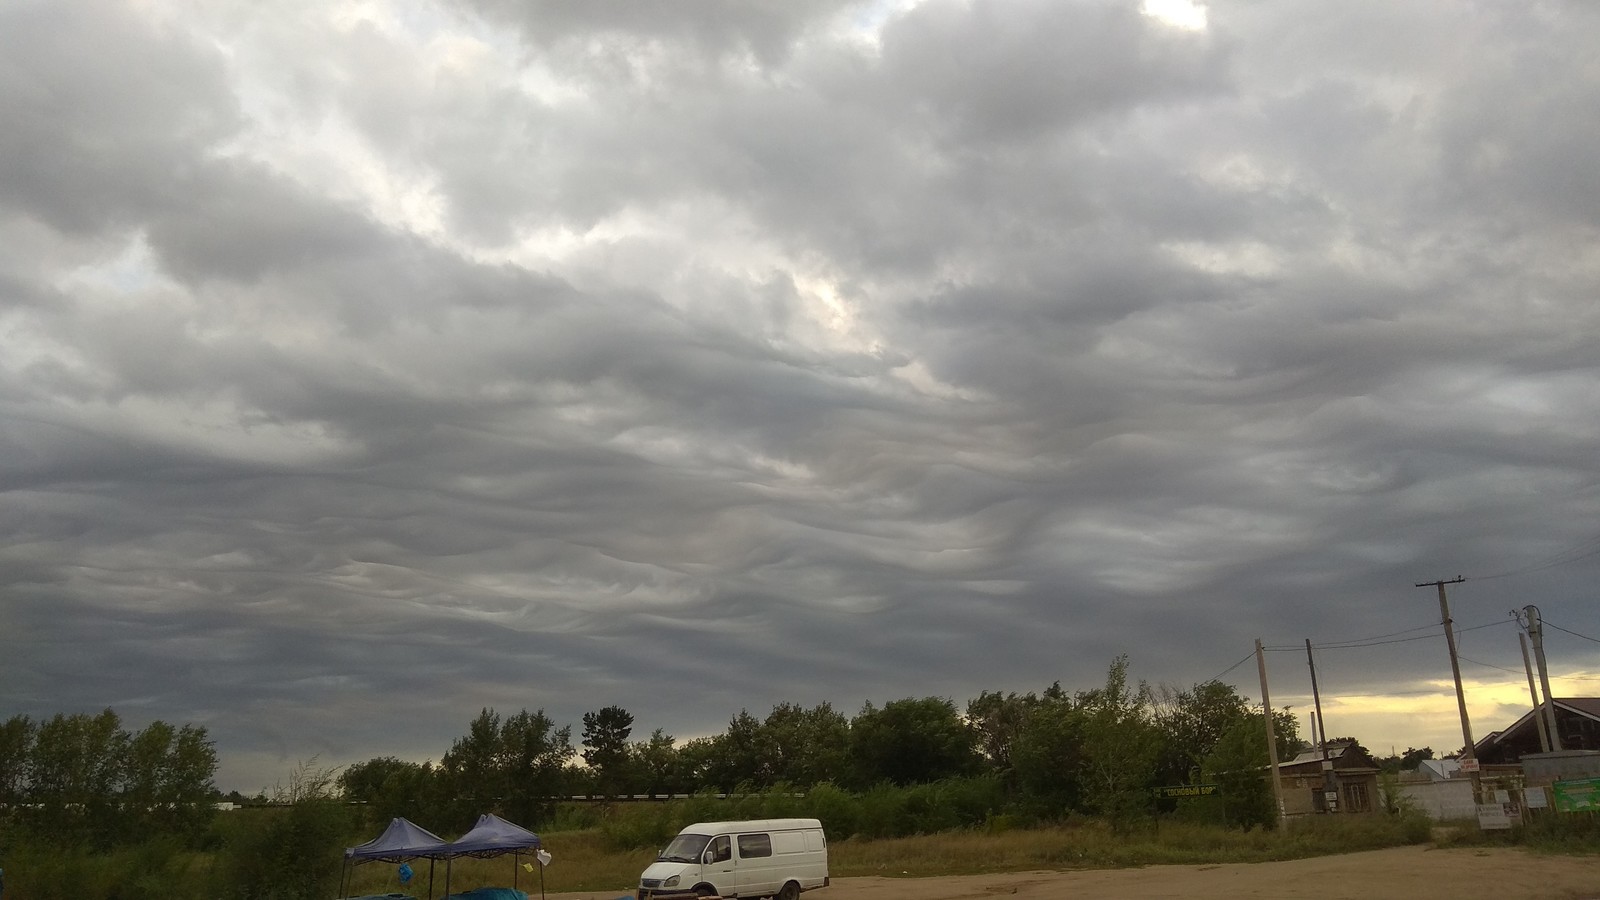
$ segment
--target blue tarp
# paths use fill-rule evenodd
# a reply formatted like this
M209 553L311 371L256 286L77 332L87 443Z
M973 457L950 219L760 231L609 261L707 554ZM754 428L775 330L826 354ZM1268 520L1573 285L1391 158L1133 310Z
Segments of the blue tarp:
M528 900L528 895L522 891L510 888L484 887L472 890L449 895L446 900Z
M492 814L481 815L474 828L445 847L445 855L485 857L537 849L541 846L538 835Z
M395 818L378 838L355 847L346 848L345 858L361 862L375 861L396 862L419 858L443 859L451 855L450 845L436 835L403 818Z

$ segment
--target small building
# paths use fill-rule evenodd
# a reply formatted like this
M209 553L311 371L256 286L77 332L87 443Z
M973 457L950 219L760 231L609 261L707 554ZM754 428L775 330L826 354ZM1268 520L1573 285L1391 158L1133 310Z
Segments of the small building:
M1439 782L1460 776L1460 764L1458 759L1434 759L1420 760L1417 769L1413 772L1400 772L1400 778L1401 782Z
M1286 816L1332 812L1345 813L1371 813L1381 810L1378 779L1379 768L1375 760L1357 743L1345 741L1335 741L1327 744L1326 760L1322 748L1314 747L1279 765L1279 774Z
M1600 698L1554 698L1551 703L1555 713L1556 729L1553 751L1600 751ZM1531 709L1505 729L1491 733L1475 743L1474 754L1485 766L1517 764L1526 756L1542 753L1538 725L1534 715L1545 707L1542 702L1537 709Z

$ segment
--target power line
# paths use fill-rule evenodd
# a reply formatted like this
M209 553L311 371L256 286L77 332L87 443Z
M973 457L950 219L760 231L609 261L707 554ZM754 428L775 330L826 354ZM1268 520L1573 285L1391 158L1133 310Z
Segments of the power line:
M1491 575L1472 576L1470 580L1490 580L1526 574L1567 564L1600 554L1600 535L1586 542L1551 555L1541 560L1523 567Z
M1434 639L1437 635L1427 634L1410 637L1381 640L1372 640L1341 642L1332 642L1325 644L1313 644L1314 649L1336 650L1395 644ZM1456 630L1457 634L1511 624L1510 620L1495 620L1495 621ZM1299 652L1303 650L1303 646L1265 647L1267 651L1283 652ZM1394 634L1403 634L1414 629L1408 629ZM1439 627L1436 623L1425 627L1430 628Z
M1251 651L1235 663L1216 675L1200 683L1205 684L1219 680L1250 659L1254 656L1254 651Z
M1566 629L1549 621L1548 619L1542 619L1543 624L1555 629L1576 637L1596 643L1600 643L1600 639L1598 639Z
M1379 640L1426 629L1431 629L1437 627L1439 623L1429 623L1397 631L1368 637L1353 639L1330 641L1325 644L1313 646L1330 647L1337 644L1356 643Z
M1524 674L1522 670L1513 669L1493 664L1487 663L1458 654L1458 658L1464 661L1488 668L1495 669L1519 675Z

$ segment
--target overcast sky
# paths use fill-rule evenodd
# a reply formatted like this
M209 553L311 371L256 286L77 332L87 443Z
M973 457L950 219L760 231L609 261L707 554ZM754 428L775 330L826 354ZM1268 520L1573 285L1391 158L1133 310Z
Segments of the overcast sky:
M220 788L259 791L311 757L332 766L384 755L437 760L481 707L542 709L579 733L582 713L615 703L680 739L720 732L742 707L761 717L781 700L857 712L864 701L1095 686L1120 652L1137 678L1186 686L1222 673L1253 650L1399 634L1424 640L1318 653L1329 728L1380 749L1461 744L1435 590L1414 583L1467 576L1450 594L1462 644L1476 734L1502 727L1528 707L1511 609L1532 602L1568 631L1600 637L1600 3L1282 2L704 0L700 2L2 0L0 16L0 715L117 711L132 728L156 719L207 726L221 753ZM1600 694L1600 644L1553 630L1546 645L1561 695ZM1308 708L1304 651L1269 654L1274 701ZM1224 678L1259 698L1253 660Z

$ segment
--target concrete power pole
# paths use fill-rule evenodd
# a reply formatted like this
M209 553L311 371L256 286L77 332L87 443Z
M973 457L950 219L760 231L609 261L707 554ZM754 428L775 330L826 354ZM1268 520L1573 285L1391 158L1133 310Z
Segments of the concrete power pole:
M1274 720L1268 687L1267 673L1262 642L1258 637L1255 642L1255 654L1258 665L1270 766L1271 783L1280 826L1286 821L1286 809L1283 797L1281 779L1279 773L1279 760L1277 751Z
M1548 671L1543 645L1542 624L1538 607L1532 604L1525 606L1523 610L1527 618L1527 630L1534 649L1534 657L1538 670L1544 702L1544 711L1553 751L1563 749L1557 726L1553 701L1549 684Z
M1543 709L1535 683L1532 665L1530 661L1528 645L1525 634L1519 629L1518 637L1528 683L1534 718L1540 740L1541 751L1547 753L1551 751L1552 747Z
M1458 575L1457 579L1415 584L1419 587L1436 586L1440 606L1443 628L1447 643L1457 698L1464 745L1462 758L1473 762L1470 772L1475 803L1480 795L1481 781L1477 768L1474 743L1461 678L1457 652L1445 589L1445 584L1456 584L1465 581Z

